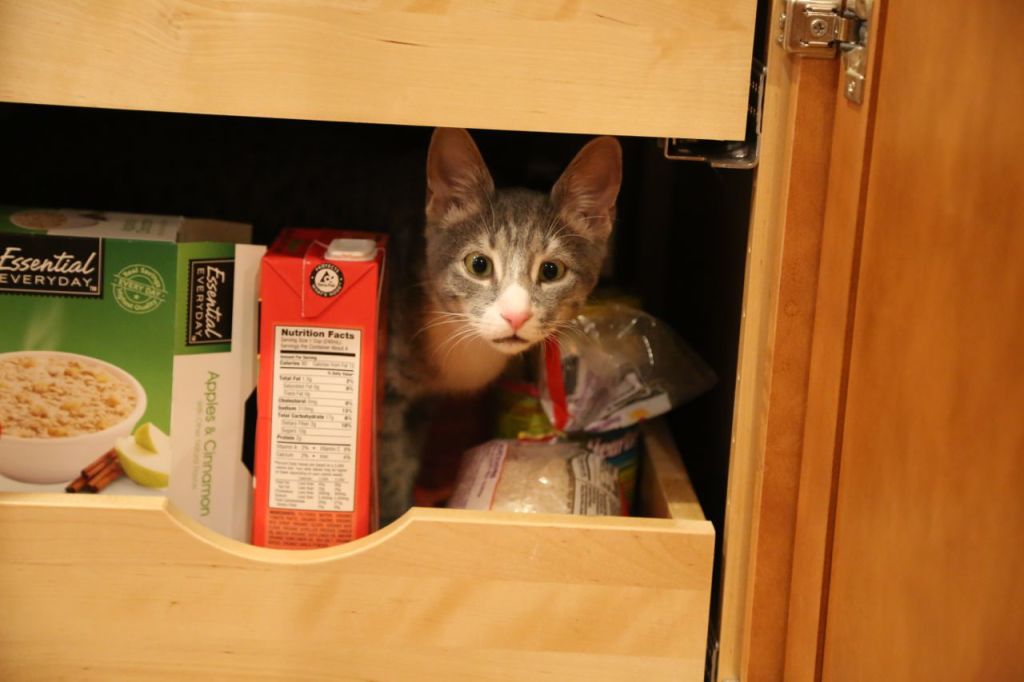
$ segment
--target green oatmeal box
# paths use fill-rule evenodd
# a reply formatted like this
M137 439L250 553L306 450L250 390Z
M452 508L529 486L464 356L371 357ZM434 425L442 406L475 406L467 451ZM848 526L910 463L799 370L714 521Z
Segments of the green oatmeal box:
M39 492L166 495L174 504L211 529L240 540L249 540L251 479L242 461L245 406L256 385L257 278L264 247L249 244L252 229L243 223L80 210L0 207L0 492Z

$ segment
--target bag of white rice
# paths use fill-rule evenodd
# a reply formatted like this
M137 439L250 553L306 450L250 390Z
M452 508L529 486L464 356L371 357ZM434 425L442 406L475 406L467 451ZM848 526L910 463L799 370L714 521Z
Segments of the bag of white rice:
M575 443L541 443L510 440L493 440L467 451L464 455L454 492L447 506L453 508L538 513L593 515L623 515L626 509L617 468L600 455L590 453Z

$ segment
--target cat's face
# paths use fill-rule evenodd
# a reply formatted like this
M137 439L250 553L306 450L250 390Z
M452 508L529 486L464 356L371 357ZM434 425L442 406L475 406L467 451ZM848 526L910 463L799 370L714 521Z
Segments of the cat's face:
M428 159L427 249L426 286L453 334L475 335L506 355L519 353L552 334L577 314L597 281L614 219L614 207L621 179L621 150L614 138L598 138L587 145L570 164L549 195L522 189L496 190L473 140L464 130L438 129L434 134Z

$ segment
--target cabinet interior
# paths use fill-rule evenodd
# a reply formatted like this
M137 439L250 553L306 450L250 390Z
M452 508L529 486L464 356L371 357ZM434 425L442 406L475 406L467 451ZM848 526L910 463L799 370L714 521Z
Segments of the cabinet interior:
M0 202L16 205L59 206L230 219L253 223L256 242L269 243L282 226L305 226L386 231L400 220L418 220L424 196L423 170L430 128L105 110L8 104L0 106L0 145L5 159L0 168ZM719 382L711 391L673 412L669 421L704 511L721 545L753 171L713 169L703 164L665 160L658 139L622 138L625 168L609 279L623 291L639 297L648 311L666 321L689 342L717 373ZM548 189L589 135L472 131L498 185Z

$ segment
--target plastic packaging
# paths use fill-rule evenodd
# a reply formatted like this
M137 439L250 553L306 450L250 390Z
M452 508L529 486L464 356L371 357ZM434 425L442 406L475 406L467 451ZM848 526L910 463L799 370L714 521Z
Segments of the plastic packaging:
M599 433L585 433L575 434L570 440L585 448L588 453L599 456L614 467L618 473L620 486L625 504L626 513L630 513L633 505L644 443L639 426L634 425L623 429Z
M540 402L538 389L535 384L523 381L505 381L495 387L495 402L494 437L506 439L529 440L550 440L559 435L552 425Z
M493 440L467 451L464 455L454 493L448 503L448 507L457 508L519 512L594 515L621 515L625 513L624 501L620 490L618 470L602 456L590 453L574 443L539 443L510 440Z
M682 338L660 320L638 309L617 303L605 303L586 307L567 331L545 345L540 374L540 397L546 413L558 430L565 432L604 432L626 427L659 415L692 399L711 388L718 380L713 371Z

